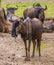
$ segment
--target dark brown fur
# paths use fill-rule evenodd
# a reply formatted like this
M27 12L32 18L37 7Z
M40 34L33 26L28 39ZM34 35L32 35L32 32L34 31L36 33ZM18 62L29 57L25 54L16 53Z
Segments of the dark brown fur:
M45 9L41 7L38 8L37 6L33 7L30 7L24 10L23 14L25 19L27 17L33 18L37 18L43 22L44 22L45 16L44 12L47 8L47 7L46 5ZM38 11L39 8L39 12L37 14L36 11Z
M33 43L33 49L32 58L34 55L36 43L36 39L37 41L37 49L39 53L39 56L41 56L40 48L41 44L42 31L42 22L36 18L30 19L31 18L26 18L24 21L19 24L19 33L20 33L22 38L24 42L26 54L26 59L24 60L30 60L30 52L31 40ZM26 42L28 39L28 45L27 47L27 42Z
M0 8L0 32L8 32L8 28L7 24L6 20L7 21L4 8Z

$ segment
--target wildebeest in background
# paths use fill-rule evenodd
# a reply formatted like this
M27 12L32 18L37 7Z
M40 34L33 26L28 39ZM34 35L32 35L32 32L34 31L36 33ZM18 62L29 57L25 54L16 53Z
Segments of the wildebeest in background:
M17 4L16 7L7 7L6 5L7 11L7 20L8 20L12 17L12 13L13 15L18 8Z
M47 10L47 6L46 5L44 9L39 3L35 4L37 5L33 4L33 7L30 7L24 10L23 14L25 19L27 17L33 18L37 18L41 20L43 22L44 22L45 16L44 11Z
M18 33L20 33L22 38L24 42L26 54L26 56L25 60L30 60L30 52L31 40L33 43L33 50L32 57L33 57L35 52L35 48L36 44L37 44L37 49L39 53L39 56L41 56L41 51L40 50L41 42L42 32L43 26L42 28L42 23L39 19L33 18L34 19L27 18L23 21L19 22L19 28L18 26L19 30L18 28ZM27 42L26 42L28 39L28 45L27 47ZM37 43L36 42L37 40Z
M7 20L4 8L0 8L0 32L8 32L8 27L6 22Z
M19 9L18 8L17 4L16 7L10 7L6 6L7 10L7 15L11 13L14 14L15 10Z
M11 32L14 32L14 35L17 36L15 33L16 32L16 28L18 24L18 22L20 18L19 17L15 15L15 12L18 8L17 4L15 9L15 7L6 7L7 9L7 20L11 22L13 25L14 27L11 28L15 30ZM14 23L12 23L12 22L13 22Z
M54 23L53 19L47 19L46 21L45 19L43 26L43 31L45 32L49 32L47 33L52 32L54 31Z

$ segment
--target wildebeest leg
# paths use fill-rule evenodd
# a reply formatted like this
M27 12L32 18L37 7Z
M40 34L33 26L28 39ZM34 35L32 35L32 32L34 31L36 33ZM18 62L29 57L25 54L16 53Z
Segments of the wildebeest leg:
M29 42L28 45L28 52L27 61L30 61L30 52L31 40L27 41Z
M17 36L16 31L16 29L19 23L16 19L13 23L12 30L12 37L16 37Z
M37 49L39 53L39 58L41 55L40 49L41 43L41 39L37 39Z
M36 41L34 40L32 40L33 44L33 49L32 56L30 57L34 57L35 51Z
M26 40L23 39L25 47L26 56L25 61L27 57L27 45Z

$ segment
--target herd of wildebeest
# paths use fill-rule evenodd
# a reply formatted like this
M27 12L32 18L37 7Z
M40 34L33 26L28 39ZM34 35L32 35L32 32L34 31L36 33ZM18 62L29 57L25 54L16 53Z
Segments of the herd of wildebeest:
M11 7L6 7L7 9L7 13L6 13L4 8L0 7L0 32L5 32L9 33L10 31L8 27L9 25L10 27L10 23L12 23L11 34L11 36L16 38L18 34L20 34L22 39L23 39L23 40L25 47L25 52L26 56L25 60L28 60L29 62L30 58L30 50L31 42L32 40L33 46L32 57L34 57L35 53L35 48L37 44L37 49L39 54L39 58L41 56L41 52L40 48L41 44L42 33L43 33L47 30L53 32L54 30L54 21L53 23L54 19L48 21L48 22L45 26L44 24L44 20L46 22L47 19L45 19L45 13L44 13L47 9L48 8L46 5L44 9L38 2L37 4L35 3L34 2L33 6L26 8L23 12L23 17L16 16L14 12L16 12L14 11L18 9L18 6L15 7L17 8ZM27 43L28 40L28 45Z

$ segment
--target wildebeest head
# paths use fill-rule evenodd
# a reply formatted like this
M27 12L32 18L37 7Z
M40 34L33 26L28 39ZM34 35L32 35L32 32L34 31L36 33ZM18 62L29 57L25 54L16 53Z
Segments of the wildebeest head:
M14 14L15 10L19 9L18 8L17 4L16 7L6 7L7 9L7 15L11 13Z
M40 8L39 10L39 14L38 18L43 22L44 22L45 16L45 15L44 11L47 10L47 6L44 7L46 8Z
M33 6L36 10L35 9L37 17L38 18L43 22L45 18L45 16L44 11L47 10L47 6L46 5L44 9L40 4L41 3L36 3L38 4L34 3Z
M39 8L40 9L47 10L47 6L46 5L44 9L40 4L41 3L36 3L38 4L34 3L33 6L33 7L38 9Z
M40 9L38 18L43 22L45 18L45 14L43 9Z
M13 15L14 15L15 10L19 9L18 8L17 4L16 7L6 7L7 9L7 20L11 20Z

